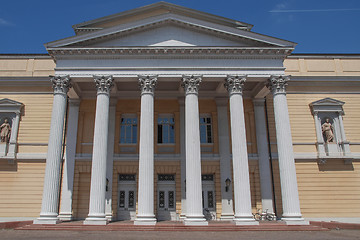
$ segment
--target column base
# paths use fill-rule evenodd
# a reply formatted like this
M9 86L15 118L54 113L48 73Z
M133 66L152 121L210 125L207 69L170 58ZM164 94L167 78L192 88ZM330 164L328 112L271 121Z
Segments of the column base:
M61 213L58 215L58 219L60 219L62 221L72 221L73 219L72 213Z
M288 217L284 217L280 219L282 220L281 221L285 223L287 225L309 225L309 221L305 221L303 217L299 218L293 217L294 218Z
M61 220L60 220L56 217L40 217L36 219L33 222L33 224L57 224L61 222Z
M85 225L107 225L108 223L108 219L104 217L89 217L85 219L83 223Z
M204 217L205 216L199 215L201 216L186 216L186 218L184 220L184 224L187 226L207 226L208 224L208 223Z
M223 213L225 214L221 214L220 219L222 221L230 221L234 220L234 214L232 213Z
M137 216L134 222L134 225L152 225L152 226L156 225L157 221L157 219L153 216Z

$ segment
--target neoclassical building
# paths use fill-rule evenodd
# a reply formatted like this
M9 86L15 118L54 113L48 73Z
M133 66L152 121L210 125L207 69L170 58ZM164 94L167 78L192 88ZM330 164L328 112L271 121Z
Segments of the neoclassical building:
M309 219L335 220L360 223L360 55L292 54L296 43L253 32L250 24L163 2L154 4L74 25L75 35L45 44L48 54L28 55L14 54L0 55L0 219L34 219L34 224L55 224L62 221L83 219L85 224L104 225L111 221L131 220L138 225L153 225L160 221L182 221L187 225L207 225L209 220L232 221L239 225L257 225L253 215L257 211L272 213L287 224L306 224Z

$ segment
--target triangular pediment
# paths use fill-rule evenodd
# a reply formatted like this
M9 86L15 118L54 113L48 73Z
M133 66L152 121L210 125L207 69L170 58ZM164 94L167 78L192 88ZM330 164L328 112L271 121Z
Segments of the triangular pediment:
M3 106L22 106L23 104L19 102L9 99L5 98L1 99L0 100L0 107Z
M331 98L323 98L325 99L318 100L311 103L310 105L315 106L340 106L344 105L344 102Z
M213 46L260 47L292 48L296 45L295 43L255 33L250 31L198 19L172 13L168 13L117 25L94 31L49 43L45 45L48 48L99 47L130 47L135 46L139 47L158 46Z
M311 103L309 105L313 114L321 112L336 112L343 113L343 105L346 103L332 98L323 98L325 99L318 100Z

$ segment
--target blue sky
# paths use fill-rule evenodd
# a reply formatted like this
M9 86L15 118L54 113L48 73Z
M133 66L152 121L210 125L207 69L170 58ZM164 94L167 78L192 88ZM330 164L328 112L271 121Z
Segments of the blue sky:
M237 0L224 0L220 1L210 0L168 0L168 2L252 24L254 25L253 31L298 43L294 53L360 53L360 0ZM149 0L64 0L60 1L42 0L15 0L11 1L2 1L0 7L0 53L46 53L44 43L74 35L71 26L75 24L157 2Z

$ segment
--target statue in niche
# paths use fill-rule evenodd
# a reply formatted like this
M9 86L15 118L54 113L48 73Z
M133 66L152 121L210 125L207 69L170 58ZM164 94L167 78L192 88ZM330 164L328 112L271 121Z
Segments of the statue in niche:
M330 119L328 118L326 118L324 123L322 125L322 132L325 138L326 143L329 143L334 141L334 129L331 123L330 124Z
M10 138L11 131L11 127L9 123L7 117L4 121L4 122L0 127L0 134L1 142L3 142L8 143Z

